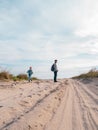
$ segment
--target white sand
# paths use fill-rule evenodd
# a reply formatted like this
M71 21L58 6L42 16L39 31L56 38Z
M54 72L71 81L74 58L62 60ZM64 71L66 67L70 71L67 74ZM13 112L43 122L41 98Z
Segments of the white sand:
M59 80L59 82L55 83L51 80L33 81L32 83L22 82L15 83L11 82L7 83L3 82L0 82L0 130L98 130L98 80L96 79L92 80L83 80L77 81L79 80L65 79L61 79L63 80Z

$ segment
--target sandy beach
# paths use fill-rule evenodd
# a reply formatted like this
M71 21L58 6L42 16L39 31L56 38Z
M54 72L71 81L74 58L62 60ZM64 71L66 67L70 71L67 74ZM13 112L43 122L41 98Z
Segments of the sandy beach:
M0 82L0 130L98 130L98 79L83 79L79 80L67 79L61 79L56 83L55 83L51 80L36 80L29 83L27 81L15 82Z

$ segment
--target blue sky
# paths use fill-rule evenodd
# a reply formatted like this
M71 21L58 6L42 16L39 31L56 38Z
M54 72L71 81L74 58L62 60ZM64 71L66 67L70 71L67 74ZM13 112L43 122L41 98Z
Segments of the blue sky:
M50 70L51 64L53 63L54 59L58 59L58 66L59 70L58 77L61 78L70 77L81 73L86 72L93 67L97 67L98 63L98 0L40 0L0 0L0 69L4 68L8 70L13 74L26 73L27 69L31 66L33 67L34 75L39 78L52 78L52 73Z

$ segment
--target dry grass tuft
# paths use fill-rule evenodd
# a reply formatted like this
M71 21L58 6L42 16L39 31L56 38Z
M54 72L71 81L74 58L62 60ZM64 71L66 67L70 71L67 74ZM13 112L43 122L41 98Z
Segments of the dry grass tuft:
M7 79L8 79L8 80L13 78L13 75L11 74L7 71L1 71L0 74L0 80Z
M78 76L72 77L75 78L98 78L98 71L95 67L94 69L92 69L88 72L84 74L82 74Z
M21 80L27 80L28 78L26 74L20 74L16 76L18 77L17 78Z

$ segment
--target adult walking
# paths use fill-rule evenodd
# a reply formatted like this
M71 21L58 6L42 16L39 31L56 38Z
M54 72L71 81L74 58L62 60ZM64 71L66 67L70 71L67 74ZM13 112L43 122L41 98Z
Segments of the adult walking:
M54 64L52 65L51 70L52 71L54 72L54 82L57 82L57 74L58 70L57 65L57 60L54 60Z
M31 66L27 72L28 74L28 80L29 82L32 81L31 77L33 73L32 68Z

